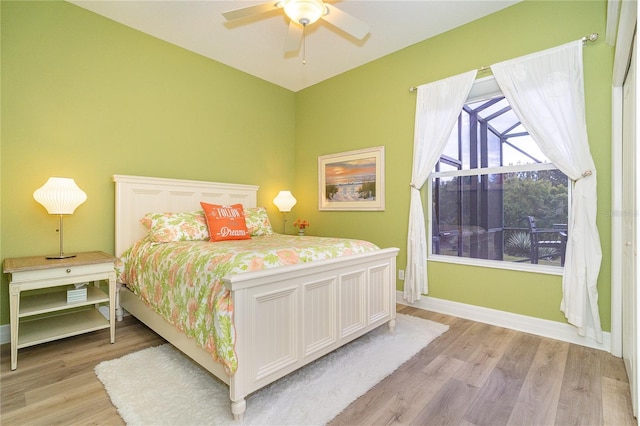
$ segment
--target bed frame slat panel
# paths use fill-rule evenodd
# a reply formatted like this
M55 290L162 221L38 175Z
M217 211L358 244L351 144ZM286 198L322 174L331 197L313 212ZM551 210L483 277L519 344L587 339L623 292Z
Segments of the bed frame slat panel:
M370 293L368 310L369 314L369 322L375 322L390 315L389 311L391 304L391 290L395 288L395 283L390 283L389 276L393 276L396 271L390 271L388 264L383 264L370 268L368 272Z
M251 347L261 349L255 352L255 380L260 380L297 362L298 358L297 351L297 338L299 325L296 321L298 292L298 287L287 287L277 291L250 295L250 299L255 313L256 329Z
M357 332L362 329L367 325L367 317L365 301L367 300L366 293L365 281L366 270L358 270L347 274L343 274L340 278L340 300L339 304L340 308L340 339Z
M304 286L304 296L302 308L304 317L303 347L304 357L308 357L316 352L336 343L337 339L336 302L336 291L337 281L335 277L328 278L308 283Z

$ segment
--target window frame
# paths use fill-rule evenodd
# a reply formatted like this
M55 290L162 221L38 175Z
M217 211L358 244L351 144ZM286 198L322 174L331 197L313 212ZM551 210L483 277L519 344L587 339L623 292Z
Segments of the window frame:
M433 181L437 178L475 176L510 173L524 171L557 170L557 166L552 163L537 163L539 164L514 165L466 170L446 171L431 172L421 192L426 196L422 204L425 210L425 226L427 230L427 261L445 263L509 270L520 271L563 276L564 267L526 263L512 262L501 260L493 260L436 254L433 253L433 225L433 210L425 207L431 205L433 194ZM465 104L491 99L500 96L504 96L494 77L490 76L475 80ZM571 185L569 181L567 186L568 206L569 210L571 205Z

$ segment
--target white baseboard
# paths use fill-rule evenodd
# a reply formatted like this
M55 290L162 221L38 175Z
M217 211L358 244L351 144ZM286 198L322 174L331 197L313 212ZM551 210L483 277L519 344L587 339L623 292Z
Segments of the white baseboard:
M606 351L611 353L611 335L608 331L603 333L603 342L599 343L594 339L588 336L581 336L577 334L577 329L570 324L547 320L482 307L425 296L421 300L411 303L404 300L402 291L397 291L397 303L422 309L445 314L528 333Z

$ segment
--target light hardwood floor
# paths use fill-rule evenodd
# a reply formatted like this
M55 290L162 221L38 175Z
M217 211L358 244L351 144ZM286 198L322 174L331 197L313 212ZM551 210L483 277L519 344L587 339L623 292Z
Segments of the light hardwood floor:
M632 414L629 386L622 361L604 352L454 317L398 305L398 312L418 316L449 325L450 329L392 374L357 400L332 421L330 425L381 425L386 424L451 425L633 425L638 424ZM116 344L108 344L108 330L105 330L19 350L18 370L10 371L10 353L8 344L1 347L0 382L0 424L5 425L27 425L78 424L119 425L123 424L104 389L92 370L99 362L163 343L163 340L131 317L117 324Z

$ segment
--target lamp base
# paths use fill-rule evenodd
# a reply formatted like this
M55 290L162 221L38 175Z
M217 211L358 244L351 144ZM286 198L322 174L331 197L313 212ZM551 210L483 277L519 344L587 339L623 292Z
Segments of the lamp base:
M64 259L76 257L76 254L55 254L57 255L51 255L45 257L48 259Z

